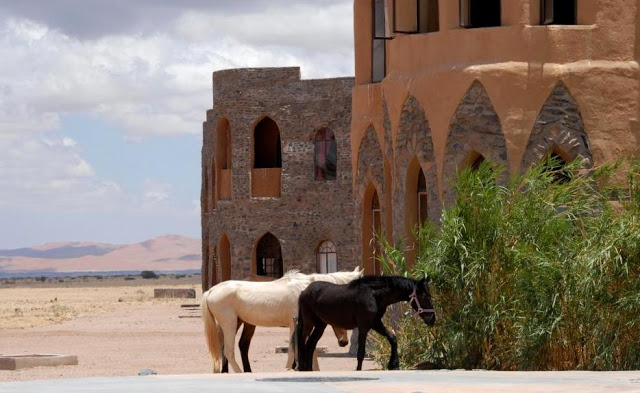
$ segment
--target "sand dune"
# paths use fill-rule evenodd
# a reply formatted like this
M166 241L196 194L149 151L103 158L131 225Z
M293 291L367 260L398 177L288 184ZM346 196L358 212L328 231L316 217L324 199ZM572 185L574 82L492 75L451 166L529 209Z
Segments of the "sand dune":
M32 247L10 250L0 250L0 273L55 272L138 271L142 270L169 271L199 269L201 265L201 240L179 235L167 235L150 239L140 243L125 245L119 245L87 242L49 243Z

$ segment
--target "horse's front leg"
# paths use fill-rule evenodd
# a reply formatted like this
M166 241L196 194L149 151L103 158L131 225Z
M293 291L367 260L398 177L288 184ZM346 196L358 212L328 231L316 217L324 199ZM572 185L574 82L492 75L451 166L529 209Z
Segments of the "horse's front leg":
M323 322L317 322L314 327L312 332L307 341L306 346L306 356L305 363L307 366L311 365L311 370L318 370L317 359L314 359L316 350L317 344L324 332L326 328L327 324ZM315 360L316 364L314 366L314 361Z
M248 356L249 349L251 341L255 331L256 326L244 322L244 327L239 342L239 346L243 367L244 372L252 372L251 368L250 363Z
M381 319L378 319L376 323L373 328L377 332L388 339L390 345L391 353L388 365L388 370L395 370L399 369L399 361L397 349L397 340L394 334L391 333L383 324Z
M361 372L362 368L362 364L364 359L366 347L366 338L370 327L359 326L358 329L358 341L357 362L357 366L356 370Z

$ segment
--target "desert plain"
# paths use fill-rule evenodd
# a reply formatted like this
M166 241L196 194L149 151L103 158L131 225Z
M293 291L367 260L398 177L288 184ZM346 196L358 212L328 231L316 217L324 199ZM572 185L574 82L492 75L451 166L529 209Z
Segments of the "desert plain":
M179 374L205 374L211 372L211 361L207 351L199 311L181 305L199 304L202 294L199 275L169 275L154 279L143 279L139 277L101 277L95 276L36 279L0 279L0 355L61 354L78 356L78 366L39 367L14 370L0 370L0 381L12 381L40 379L138 375L141 370L152 369L160 375ZM285 370L286 354L276 352L276 347L287 346L288 329L257 327L249 355L253 372L277 372ZM319 345L326 347L326 353L319 358L321 370L342 371L355 369L356 359L348 355L348 347L341 348L328 328ZM154 298L154 288L187 288L196 290L196 299ZM365 359L363 370L379 368L371 359ZM241 360L236 346L236 359Z

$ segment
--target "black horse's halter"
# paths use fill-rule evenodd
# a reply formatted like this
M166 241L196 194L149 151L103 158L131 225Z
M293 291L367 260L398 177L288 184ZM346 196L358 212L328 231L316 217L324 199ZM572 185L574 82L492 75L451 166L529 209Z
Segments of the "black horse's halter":
M417 310L413 310L419 315L423 313L433 313L435 316L435 309L433 308L423 309L420 304L417 298L416 289L414 285L413 291L409 296L409 305L411 305L411 303L415 301L416 307L417 305Z

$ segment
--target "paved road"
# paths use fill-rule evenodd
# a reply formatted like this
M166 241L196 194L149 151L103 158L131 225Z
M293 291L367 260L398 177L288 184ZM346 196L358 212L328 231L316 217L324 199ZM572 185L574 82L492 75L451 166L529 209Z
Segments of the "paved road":
M0 383L0 393L26 393L127 392L134 393L151 392L158 393L181 392L201 392L254 393L258 392L333 393L347 392L352 393L404 393L485 392L489 393L515 392L519 393L540 392L548 393L563 392L595 393L618 392L640 392L640 371L622 372L501 372L477 371L370 371L366 372L268 373L217 375L191 375L66 379Z

